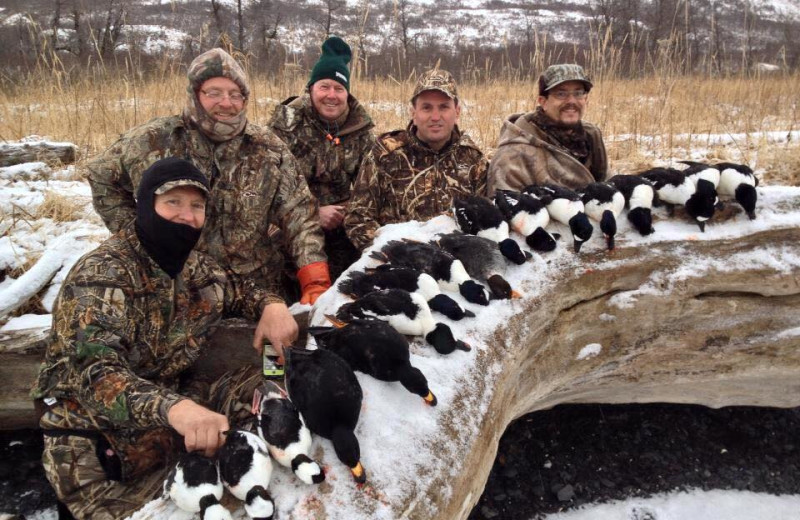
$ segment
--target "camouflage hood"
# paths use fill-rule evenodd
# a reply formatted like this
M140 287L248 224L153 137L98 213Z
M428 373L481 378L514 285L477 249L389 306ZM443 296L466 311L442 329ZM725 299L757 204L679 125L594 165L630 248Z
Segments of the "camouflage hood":
M222 142L227 141L242 133L247 123L246 108L250 90L246 74L240 66L228 53L216 47L200 55L192 61L187 72L189 83L187 90L187 101L184 111L184 119L195 124L201 131L205 135L214 142ZM245 98L243 108L237 116L224 122L214 119L203 107L198 98L198 92L204 82L215 77L224 77L236 83Z

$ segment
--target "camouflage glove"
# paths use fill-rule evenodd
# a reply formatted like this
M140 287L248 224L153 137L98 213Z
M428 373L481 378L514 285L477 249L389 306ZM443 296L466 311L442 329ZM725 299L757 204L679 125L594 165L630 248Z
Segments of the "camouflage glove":
M309 304L313 305L319 296L328 289L331 285L329 270L327 262L314 262L299 269L297 273L297 277L301 287L302 295L300 302L302 304Z

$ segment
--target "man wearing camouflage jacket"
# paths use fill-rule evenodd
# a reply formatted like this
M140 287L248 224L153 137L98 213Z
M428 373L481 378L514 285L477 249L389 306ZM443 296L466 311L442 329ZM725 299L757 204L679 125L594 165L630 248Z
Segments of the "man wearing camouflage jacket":
M345 222L347 233L354 245L363 250L371 245L380 226L391 223L429 219L450 210L454 198L470 195L485 195L487 162L483 154L467 135L458 130L457 123L461 110L454 78L449 72L435 68L420 76L411 99L411 121L405 130L398 130L381 135L363 162L353 190L353 195Z
M343 223L353 184L363 158L375 143L372 131L374 124L364 108L349 92L350 73L347 65L351 57L350 46L334 35L323 43L321 57L312 69L306 93L298 97L291 97L276 107L269 126L287 144L297 160L299 172L304 175L311 191L319 202L319 220L325 234L325 251L328 258L332 279L336 279L343 270L358 259L359 254L345 234Z
M539 79L538 107L535 111L524 114L513 114L504 122L498 142L498 147L489 169L489 193L493 194L496 189L520 190L529 185L556 184L572 189L580 189L592 182L604 180L607 176L607 154L600 130L596 126L581 120L588 102L588 95L593 85L580 65L575 64L559 64L548 67Z
M210 456L221 443L220 432L229 430L228 418L249 402L260 371L247 369L226 375L204 393L199 385L187 385L179 377L200 355L222 315L236 314L251 320L258 319L268 292L224 270L206 254L192 251L203 226L208 184L206 176L185 160L170 158L158 161L145 171L138 189L135 220L78 261L67 276L54 306L51 340L32 395L48 406L40 421L45 437L44 470L58 497L77 519L112 520L126 517L157 495L168 462L178 451L181 435L187 451L199 450Z
M182 115L158 118L131 130L87 166L95 209L112 232L118 231L133 219L136 203L133 195L144 171L159 158L174 156L189 160L208 178L210 186L206 225L196 248L211 255L223 266L254 285L270 291L254 337L254 346L259 350L265 338L280 352L297 337L298 329L284 302L286 295L280 288L284 262L282 251L284 245L299 268L297 276L302 288L303 303L311 303L331 284L323 247L323 235L316 217L316 204L303 177L297 172L295 159L284 143L270 130L250 123L246 116L249 89L245 72L223 49L213 49L195 58L188 70L187 104Z

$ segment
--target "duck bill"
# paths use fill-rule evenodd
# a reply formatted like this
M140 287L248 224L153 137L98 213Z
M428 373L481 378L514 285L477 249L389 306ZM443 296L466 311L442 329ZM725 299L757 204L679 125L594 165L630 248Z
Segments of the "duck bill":
M350 468L351 473L356 483L360 484L364 484L366 481L366 473L361 463L359 461L354 467Z
M512 290L510 294L510 298L513 299L518 299L522 298L522 294L519 292L515 290Z
M425 403L430 406L433 407L437 405L438 404L438 400L437 399L433 393L429 391L427 395L423 398Z
M345 322L340 320L334 316L329 314L325 314L325 318L334 326L337 328L342 328L346 326L348 324Z
M579 253L581 248L583 244L583 241L578 240L574 240L574 251L575 253Z
M606 236L607 248L609 251L613 251L615 248L615 237L612 235L608 235L610 236Z
M471 351L471 346L467 343L461 340L457 340L456 343L456 349L468 352Z
M701 231L701 232L705 232L706 221L699 221L698 219L697 223Z

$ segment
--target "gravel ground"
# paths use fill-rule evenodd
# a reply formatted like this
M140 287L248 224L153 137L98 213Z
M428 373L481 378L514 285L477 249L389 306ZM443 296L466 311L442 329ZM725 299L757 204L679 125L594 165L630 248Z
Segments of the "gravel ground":
M715 410L699 406L653 404L649 405L568 405L525 416L512 424L501 439L498 454L483 495L470 516L469 520L525 520L572 508L585 503L648 495L678 488L735 489L781 494L800 494L800 408L788 409L733 407ZM55 498L42 472L40 461L42 441L38 431L0 432L0 513L28 515L32 512L53 507Z
M569 405L522 417L509 427L500 442L498 455L481 499L470 515L469 520L533 519L548 513L563 511L588 502L600 502L687 488L745 490L775 494L800 494L800 408L784 409L749 407L730 407L716 410L700 406L664 404L644 405Z

